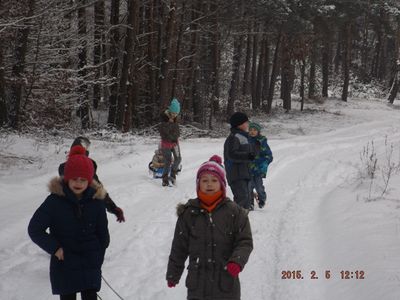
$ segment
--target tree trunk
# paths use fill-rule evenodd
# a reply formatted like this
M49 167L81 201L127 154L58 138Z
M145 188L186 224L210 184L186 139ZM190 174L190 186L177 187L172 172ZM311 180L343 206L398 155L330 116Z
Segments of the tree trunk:
M81 120L81 125L84 130L90 127L89 105L87 84L85 82L85 77L87 73L85 69L87 64L86 32L87 33L86 26L87 28L86 19L86 0L80 0L80 7L78 10L78 33L80 37L80 43L78 51L78 57L79 61L78 65L79 84L78 108L77 113Z
M395 47L395 53L393 61L393 75L391 80L392 82L390 91L388 99L389 103L393 104L398 92L399 88L399 82L400 62L400 21L398 21L396 34Z
M220 36L218 22L218 14L216 14L214 21L214 32L212 33L213 39L212 46L211 44L212 50L212 58L213 56L212 65L213 69L212 76L212 83L211 114L209 124L209 128L212 129L212 119L220 110L219 102L220 94L220 86L219 88L220 82L219 78L220 56L220 51L219 44ZM216 6L212 11L217 11Z
M25 21L24 25L18 30L16 40L16 47L14 51L14 64L12 68L11 78L12 76L13 80L11 85L10 102L10 109L8 118L10 122L10 126L15 129L19 128L22 93L23 81L22 75L25 69L25 63L28 47L28 39L30 31L30 26L29 21ZM27 6L28 5L26 17L28 18L32 16L34 11L35 4L35 0L28 0Z
M261 100L262 94L264 73L265 57L265 49L267 41L267 37L265 35L264 38L262 42L260 54L259 53L258 68L256 82L256 86L255 97L253 98L252 107L253 110L257 110L260 109L261 105Z
M242 47L243 37L239 35L234 37L234 52L232 62L232 74L230 87L227 108L227 119L234 113L235 107L235 101L237 100L238 94L240 75L240 70L242 51Z
M112 60L111 71L111 77L113 78L113 82L110 87L109 108L108 123L112 125L116 124L117 107L118 91L118 83L119 57L119 41L120 37L118 23L119 25L119 18L120 0L111 0L111 11L110 22L111 28L110 32L111 36L111 43L110 56Z
M384 32L382 39L382 48L380 52L381 53L378 71L378 78L382 81L386 79L387 65L389 64L387 63L388 57L388 39L386 34Z
M300 88L301 106L301 111L303 111L304 107L305 89L305 76L306 62L304 58L301 62L301 79Z
M137 22L138 16L138 12L139 8L136 0L128 0L128 15L126 32L125 39L125 50L123 53L121 74L119 88L117 110L116 121L116 125L117 129L123 130L130 129L131 119L125 119L127 112L127 108L130 104L130 108L132 108L132 103L128 103L128 89L132 87L133 82L128 81L130 76L129 71L134 63L134 44L135 32L138 26Z
M361 80L366 83L368 82L368 58L369 54L368 41L369 31L370 5L370 1L368 1L367 6L367 10L365 13L363 23L362 36L361 57Z
M374 29L377 37L377 41L375 45L375 53L372 61L371 72L371 77L377 78L378 77L378 73L380 62L382 45L383 39L382 34L383 36L381 23L379 23L375 25Z
M153 34L148 34L148 38L147 40L148 46L147 50L149 62L147 66L147 71L148 77L147 86L149 91L150 99L146 102L145 107L145 124L152 124L154 116L153 112L155 111L154 107L159 107L156 105L158 97L157 90L157 81L156 77L157 73L155 66L156 62L156 47L155 40L153 32L155 31L154 14L157 0L153 0L147 8L146 13L146 18L148 21L148 32Z
M162 107L166 107L171 99L171 78L170 65L173 61L173 56L175 51L176 43L176 0L170 0L168 7L169 7L168 19L166 29L166 33L165 42L162 51L161 71L160 88L160 103Z
M399 77L398 79L399 74L398 74L400 70L398 70L396 75L395 76L393 80L393 83L391 88L389 94L388 100L390 104L393 104L398 92L399 88ZM397 68L400 68L400 65L398 65Z
M180 76L180 72L178 71L180 59L182 54L181 55L181 50L183 38L184 29L185 5L185 1L183 1L182 4L182 9L181 16L179 20L179 28L177 34L177 38L174 56L174 66L172 78L172 87L170 95L171 95L171 98L174 97L182 98L181 93L178 89L178 85Z
M294 73L294 66L292 62L291 52L289 48L291 44L291 38L285 34L284 39L282 46L282 70L281 89L281 93L283 101L283 108L288 112L291 108L291 92L293 87Z
M323 81L322 90L322 97L328 97L329 78L330 58L330 43L329 34L331 33L326 32L324 38L323 42L322 57L322 83Z
M251 81L250 77L251 63L252 42L252 36L250 33L247 35L247 39L246 54L245 63L243 81L243 89L242 94L245 95L249 95L251 92ZM251 27L249 24L248 28L249 32L251 31Z
M342 95L342 101L347 101L348 95L348 91L350 78L350 74L351 52L351 45L352 41L351 32L351 24L349 20L345 25L345 45L344 54L343 67L344 81Z
M310 99L314 99L315 97L316 73L316 58L318 50L317 49L318 45L316 37L314 37L312 45L311 53L310 58L310 64L309 77L308 94L308 98Z
M266 112L270 114L272 107L273 96L274 96L275 85L278 73L278 70L280 46L282 37L282 32L280 31L278 35L277 41L274 54L272 70L270 80L269 91L267 101L267 108Z
M5 90L6 88L5 83L6 85L5 78L5 68L4 66L5 64L3 52L3 44L0 44L0 127L1 127L6 124L7 124L8 120L7 119L7 104ZM4 1L0 0L0 11L4 11Z
M0 43L0 127L7 123L7 110L5 90L5 72L3 56L3 47ZM1 6L0 9L1 11Z
M266 101L268 97L269 90L270 62L269 63L270 57L270 51L269 46L270 48L268 36L266 35L264 51L264 67L263 78L262 99L262 109L266 111Z
M191 18L190 29L192 33L190 37L190 44L189 53L190 57L187 70L188 68L184 89L184 96L185 101L183 104L186 109L184 113L187 113L186 117L184 114L182 116L191 121L193 120L194 98L196 86L195 77L195 69L197 65L198 48L199 40L199 32L198 28L199 26L198 22L193 21L198 19L201 7L199 2L194 2L196 3L192 3L192 9Z
M340 30L338 30L337 37L336 53L334 59L334 70L335 74L339 74L340 70L340 66L342 61L342 35Z
M104 49L103 42L104 20L105 15L105 11L104 0L100 0L94 4L94 38L93 59L93 63L96 67L95 69L93 91L93 105L94 109L97 109L101 98L101 84L97 82L101 76L101 67L99 66L102 61L102 50Z
M254 27L255 34L254 32L253 39L253 43L252 66L251 85L251 90L252 102L255 101L256 88L257 74L257 59L258 55L259 41L258 27L256 24Z

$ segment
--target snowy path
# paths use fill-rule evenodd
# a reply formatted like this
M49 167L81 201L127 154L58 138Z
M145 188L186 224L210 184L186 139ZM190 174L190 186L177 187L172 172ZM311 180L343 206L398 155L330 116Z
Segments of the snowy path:
M372 140L382 144L386 134L395 142L400 142L400 113L375 104L375 113L368 109L351 111L346 119L356 118L340 128L314 134L284 139L271 137L270 143L275 158L266 181L269 202L264 210L256 210L250 214L255 248L248 264L241 276L243 300L300 300L334 299L393 300L400 298L400 228L399 209L394 209L392 202L384 201L367 203L363 200L356 201L360 191L354 181L360 152L365 145ZM99 162L99 176L105 184L114 200L125 210L127 222L123 224L116 223L113 216L109 215L110 230L112 239L103 270L104 276L125 299L138 300L185 299L184 277L175 289L166 288L165 278L166 265L176 218L175 213L176 204L194 196L195 184L194 179L198 166L214 153L222 154L223 140L207 139L182 141L183 165L184 169L178 178L178 188L163 188L160 181L149 178L146 168L156 143L147 142L133 145L131 153L110 159L101 154L101 147L93 146L94 158ZM54 172L49 170L34 177L22 176L17 172L1 179L0 224L0 299L20 300L25 299L57 299L50 295L48 276L48 256L30 242L25 231L30 216L46 195L44 186ZM340 270L365 270L365 280L340 279ZM283 271L301 270L304 280L281 279ZM100 295L107 300L119 299L104 284ZM331 270L331 279L325 279L325 270ZM317 272L318 279L310 279L312 270ZM19 188L20 182L29 189Z

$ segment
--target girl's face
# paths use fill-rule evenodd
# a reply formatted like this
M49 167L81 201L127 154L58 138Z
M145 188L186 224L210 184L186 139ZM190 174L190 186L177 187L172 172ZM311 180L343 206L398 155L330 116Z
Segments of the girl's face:
M79 178L70 179L68 182L68 186L71 190L76 196L81 196L83 192L87 189L88 185L88 181L87 179L78 177Z
M214 194L217 192L221 190L221 185L217 177L213 175L209 174L203 174L200 178L199 185L200 191L205 194Z
M175 119L178 115L179 114L175 113L170 112L170 115L171 119Z
M249 135L253 137L255 137L259 134L258 133L257 129L254 128L250 128L249 131Z
M243 131L248 132L249 130L249 121L246 121L246 122L238 126L239 129Z

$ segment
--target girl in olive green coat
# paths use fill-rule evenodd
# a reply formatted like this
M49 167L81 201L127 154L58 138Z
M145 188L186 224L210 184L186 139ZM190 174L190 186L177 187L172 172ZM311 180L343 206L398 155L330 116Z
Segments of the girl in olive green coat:
M226 197L226 188L225 173L220 156L213 156L210 160L202 165L197 174L197 198L189 200L185 205L178 205L178 217L171 249L166 277L168 286L173 287L178 284L184 269L186 259L189 257L188 270L186 285L188 292L187 299L206 300L204 299L221 300L240 300L240 292L239 273L243 271L253 247L251 230L247 214L247 210L243 209Z

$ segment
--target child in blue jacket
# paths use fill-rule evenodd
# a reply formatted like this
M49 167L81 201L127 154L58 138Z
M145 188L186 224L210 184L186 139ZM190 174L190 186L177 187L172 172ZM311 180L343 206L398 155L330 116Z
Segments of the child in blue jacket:
M36 211L30 221L28 228L29 235L33 242L50 255L50 279L53 295L60 295L60 300L69 300L76 299L76 293L80 292L83 300L96 300L101 286L101 267L103 263L106 249L109 244L109 232L104 199L107 193L97 181L93 179L94 175L94 164L85 154L86 149L79 145L71 148L64 170L64 177L57 177L52 180L49 185L50 194Z
M273 161L273 157L272 152L268 144L266 136L261 135L261 125L251 122L249 125L250 142L255 144L259 151L256 152L257 154L254 160L250 162L251 178L252 189L255 189L258 195L258 202L259 208L263 208L265 206L266 198L267 198L264 185L263 184L263 178L266 178L266 176L269 164ZM253 205L254 208L254 202Z

